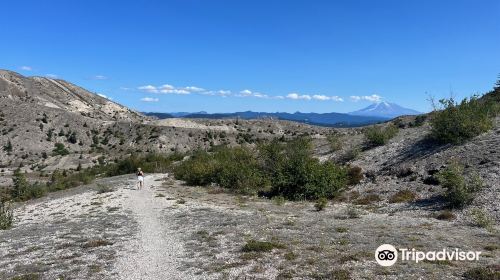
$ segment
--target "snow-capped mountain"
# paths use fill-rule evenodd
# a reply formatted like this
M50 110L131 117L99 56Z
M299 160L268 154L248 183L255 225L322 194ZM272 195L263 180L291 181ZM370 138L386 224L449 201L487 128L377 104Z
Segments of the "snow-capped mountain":
M364 116L368 116L388 118L392 118L403 115L417 115L422 113L415 110L402 107L396 104L383 101L382 102L378 102L360 110L348 113L351 115Z

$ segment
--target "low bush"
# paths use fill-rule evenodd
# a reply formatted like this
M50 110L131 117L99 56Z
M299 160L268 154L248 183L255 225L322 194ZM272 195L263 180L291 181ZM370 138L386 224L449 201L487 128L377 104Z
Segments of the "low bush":
M243 246L242 251L245 252L268 252L273 250L274 249L283 249L286 247L280 243L263 241L258 241L251 239L253 240L250 240Z
M326 209L327 203L328 205L328 200L325 198L319 198L314 205L314 206L317 211L322 211L325 207Z
M100 194L109 192L113 192L113 188L107 185L99 184L97 184L97 193Z
M333 134L331 134L326 137L330 147L330 150L334 152L342 149L342 143L341 138L339 135Z
M410 202L415 200L416 198L416 193L412 191L408 190L400 190L392 196L390 197L389 202L391 203L395 203Z
M449 210L443 210L436 215L436 219L441 220L452 220L456 218L455 214Z
M425 122L426 118L427 120L427 115L420 115L416 116L414 121L409 123L410 127L418 127L422 126Z
M491 266L493 267L478 267L470 269L464 272L463 276L465 279L476 280L499 280L500 278L500 269L497 267Z
M5 230L10 228L11 227L12 227L14 219L13 214L13 212L9 205L8 205L5 203L0 201L0 230Z
M359 183L363 178L362 168L357 166L350 166L348 169L348 184L351 185L355 185Z
M262 170L269 180L271 184L271 190L269 194L273 196L278 195L283 195L286 199L297 200L303 199L310 200L314 200L321 197L328 198L332 198L338 195L346 186L348 182L348 177L346 168L327 161L322 163L312 157L312 147L309 139L303 138L299 138L286 143L282 143L275 141L259 146L259 154Z
M444 197L452 208L461 208L471 203L474 197L474 194L482 188L483 183L477 174L473 175L468 178L465 177L463 167L457 163L451 163L444 169L437 174L437 178L441 186L443 186L446 190Z
M175 168L174 173L177 179L183 180L192 185L207 185L214 183L237 192L246 193L261 193L270 196L282 196L288 199L317 199L321 197L332 198L348 184L347 169L330 162L321 163L312 157L312 148L309 140L300 138L286 143L275 140L265 144L260 144L257 150L240 147L235 148L219 147L210 152L200 151L195 152L188 160L184 161Z
M481 102L477 96L474 96L469 99L465 99L458 103L452 98L440 100L440 111L434 111L430 120L431 128L430 136L439 142L444 143L460 144L476 136L489 130L493 127L493 118L499 113L499 105L495 102Z
M54 144L53 155L55 156L59 155L61 156L68 155L69 153L69 152L64 145L65 144L60 143L56 143Z
M368 194L363 197L359 198L353 202L356 204L361 205L368 205L381 201L381 199L379 195L375 194Z
M470 215L474 225L488 229L490 229L494 223L494 220L488 215L486 211L478 208L475 208L471 210Z
M390 124L383 128L380 126L374 126L369 128L365 130L364 134L368 142L369 146L373 146L372 147L385 145L388 141L396 135L398 131L398 127L392 124Z

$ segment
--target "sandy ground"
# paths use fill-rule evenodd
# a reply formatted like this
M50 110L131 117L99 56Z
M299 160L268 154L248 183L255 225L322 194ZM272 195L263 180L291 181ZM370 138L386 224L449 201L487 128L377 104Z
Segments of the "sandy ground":
M472 268L500 265L498 224L494 230L477 227L458 220L446 221L435 219L433 210L418 203L389 204L384 201L368 205L355 205L345 202L332 202L324 211L316 212L311 202L287 202L283 204L260 198L234 195L213 188L189 187L162 174L153 174L146 177L146 188L136 191L134 175L130 175L101 179L94 184L51 194L47 197L18 205L15 210L16 224L12 229L0 231L0 279L83 279L461 279L464 272ZM448 262L398 262L394 266L383 268L374 261L374 249L384 243L425 251L445 248L482 251L481 260L473 262L454 261ZM273 250L262 252L245 252L242 247L251 240L267 241L277 245ZM97 184L111 186L114 191L99 193Z
M181 272L176 269L179 265L179 256L183 256L184 253L182 243L178 233L169 228L169 224L161 221L161 212L167 207L172 205L175 202L171 200L160 200L155 197L154 189L163 183L159 181L166 175L152 175L146 177L146 186L140 190L132 188L124 191L124 210L132 214L134 218L138 223L138 231L135 238L126 243L123 251L120 252L115 269L117 273L117 279L166 279L167 275L169 279L194 279L193 275ZM129 185L133 185L136 181L132 180Z

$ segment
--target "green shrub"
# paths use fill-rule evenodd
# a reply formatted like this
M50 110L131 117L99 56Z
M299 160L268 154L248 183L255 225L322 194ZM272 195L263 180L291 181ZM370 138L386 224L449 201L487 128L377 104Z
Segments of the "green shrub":
M191 185L207 185L214 181L214 176L216 169L216 163L212 156L204 151L201 150L194 153L188 160L184 161L174 168L174 172L176 179L182 180Z
M251 239L253 240L250 240L243 246L242 251L245 252L268 252L273 250L274 249L282 249L286 247L280 243L263 241L258 241Z
M327 199L322 197L323 198L319 198L316 202L314 206L317 211L322 211L325 207L326 209L327 203L328 205L328 201Z
M463 276L465 279L476 280L499 280L500 278L500 273L499 269L494 267L478 267L470 269L465 272L464 272Z
M11 193L11 197L16 200L24 201L29 199L42 197L46 191L45 187L41 184L37 183L29 183L24 175L19 168L14 171L13 184Z
M494 102L481 102L476 95L469 99L465 99L458 103L452 98L439 100L443 110L434 112L430 121L432 127L430 137L440 142L447 143L460 144L480 134L489 130L493 127L493 123L492 119L498 114L498 104Z
M383 128L380 126L374 126L367 129L366 129L364 133L369 145L372 146L380 146L384 145L392 138L397 134L398 130L397 126L393 125L394 124L390 124Z
M342 144L341 137L338 135L334 134L330 134L326 138L329 144L331 151L337 151L342 149Z
M239 192L246 193L256 193L264 188L267 183L263 173L259 168L257 160L253 152L246 148L236 147L238 148L229 148L223 149L213 155L217 164L215 178L215 182L224 188L232 189Z
M420 115L416 116L414 121L412 122L410 122L410 127L418 127L422 126L425 122L426 118L427 120L427 115Z
M10 228L13 224L13 220L14 220L13 216L13 212L10 206L6 205L6 203L0 201L0 230L5 230Z
M470 215L472 219L472 220L476 226L481 227L488 229L491 229L494 222L493 218L492 218L488 215L486 211L483 210L478 208L474 208L473 210L472 208Z
M245 193L263 193L273 196L282 196L288 199L316 199L320 197L332 198L345 187L348 181L347 170L330 162L321 163L312 157L312 150L309 140L297 139L283 144L278 139L266 144L261 144L256 151L248 148L240 148L216 147L209 153L202 151L197 151L187 160L179 164L174 170L176 178L185 181L191 185L207 185L211 183L217 183L222 187Z
M69 153L69 151L65 148L64 144L60 143L55 143L54 145L53 154L54 156L61 155L61 156L68 155Z
M444 169L437 174L437 177L441 186L447 189L444 196L448 202L451 207L455 207L460 208L465 206L471 203L474 197L474 193L482 188L482 182L478 175L474 175L468 178L465 177L463 167L457 163L451 163Z
M286 143L282 143L275 141L259 146L259 155L261 159L261 167L271 183L271 195L282 195L286 198L293 200L302 199L309 199L313 200L321 197L332 198L336 196L348 184L347 169L330 162L321 163L316 159L312 157L312 147L309 139L299 138Z
M416 198L416 193L412 191L408 190L400 190L392 196L390 197L389 202L391 203L395 203L410 202L415 200Z

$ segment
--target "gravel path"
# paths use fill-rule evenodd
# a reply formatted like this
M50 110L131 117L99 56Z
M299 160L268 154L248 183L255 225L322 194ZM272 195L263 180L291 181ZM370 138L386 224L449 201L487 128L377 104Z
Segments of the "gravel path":
M118 274L118 279L193 279L193 277L184 272L177 270L180 264L179 257L184 254L183 246L177 233L170 229L167 223L161 221L161 210L175 202L155 198L154 188L160 186L161 182L156 180L166 177L165 175L157 174L146 176L145 181L146 185L142 190L138 190L131 188L124 189L125 194L124 203L124 211L130 212L134 217L138 224L139 229L134 238L124 245L124 249L119 254L116 266L116 270ZM136 182L131 180L129 185L133 186Z

